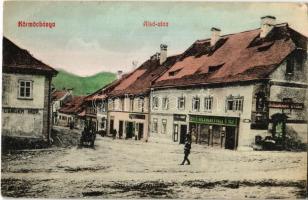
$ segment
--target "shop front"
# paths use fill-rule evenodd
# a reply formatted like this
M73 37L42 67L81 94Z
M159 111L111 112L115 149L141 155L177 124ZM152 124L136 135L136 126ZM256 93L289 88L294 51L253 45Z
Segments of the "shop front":
M238 134L239 118L233 117L213 116L189 115L189 129L192 136L192 142L200 144L205 144L209 146L218 147L228 149L236 149L238 142Z
M186 115L176 114L174 114L173 117L173 122L174 120L173 127L173 137L172 137L174 142L179 142L180 144L184 144L186 138L187 128L187 124L186 119L187 119Z
M112 134L112 130L116 130L117 137L120 139L130 139L143 140L147 140L147 118L148 116L146 114L134 113L114 112L109 114L109 133Z
M144 125L145 127L144 119L145 121L146 117L144 114L129 114L129 119L133 120L131 121L125 121L126 125L126 138L130 138L134 137L139 140L145 137L145 130Z

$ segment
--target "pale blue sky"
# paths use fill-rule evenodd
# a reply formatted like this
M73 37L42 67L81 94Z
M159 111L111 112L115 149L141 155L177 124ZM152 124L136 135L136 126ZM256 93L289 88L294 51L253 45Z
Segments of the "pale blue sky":
M139 65L159 50L159 46L162 42L168 45L168 55L181 53L196 40L210 37L210 28L214 26L220 28L223 34L228 34L258 28L260 24L260 17L266 15L273 15L277 17L277 22L288 22L290 26L308 36L308 25L307 6L302 4L270 3L217 3L195 2L95 2L59 2L4 2L4 24L3 29L4 35L22 47L27 49L35 56L53 67L66 69L68 71L81 75L89 75L103 71L131 70L133 60L137 60ZM18 28L16 23L21 20L26 21L48 21L57 23L54 29L39 28ZM165 21L169 23L169 27L159 28L155 27L149 28L143 27L143 21Z

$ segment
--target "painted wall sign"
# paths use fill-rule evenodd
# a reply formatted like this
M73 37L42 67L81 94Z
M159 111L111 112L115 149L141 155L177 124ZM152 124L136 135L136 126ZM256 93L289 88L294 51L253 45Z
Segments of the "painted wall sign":
M14 108L3 108L3 113L11 113L20 114L24 114L26 112L29 114L37 114L39 113L39 109L27 108L16 108L12 107Z
M145 115L139 114L129 114L129 118L132 119L143 119L144 120L145 119Z
M182 115L174 114L174 121L186 121L186 115Z
M301 110L304 109L304 104L302 103L285 102L271 101L269 101L268 103L268 107L271 108L286 109L297 109Z
M207 124L216 125L233 126L237 126L238 124L238 118L232 117L214 116L206 116L194 115L190 115L189 117L189 121L195 123Z

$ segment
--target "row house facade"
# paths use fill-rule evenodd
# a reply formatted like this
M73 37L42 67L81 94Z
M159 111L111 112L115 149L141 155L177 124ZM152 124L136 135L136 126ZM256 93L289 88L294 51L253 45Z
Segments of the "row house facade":
M109 87L108 92L106 89L104 100L104 108L100 111L104 118L108 120L105 127L108 134L112 134L116 131L118 137L128 139L132 138L140 140L147 141L149 134L149 122L150 102L149 97L150 91L150 87L153 81L173 64L176 59L176 56L167 57L167 45L160 45L161 52L154 55L152 57L130 73L123 75Z
M108 115L108 96L107 94L111 92L114 88L116 86L120 83L125 76L121 77L123 78L118 78L118 79L89 95L84 99L84 104L83 104L85 109L83 114L85 118L86 123L91 123L99 133L103 134L107 134L108 120L107 121Z
M72 99L72 90L56 90L52 92L52 109L53 125L57 125L59 120L59 115L58 110L62 107L68 102Z
M273 136L285 138L287 133L307 144L307 118L306 114L307 102L307 38L285 24L276 24L276 18L272 16L261 17L261 28L238 33L220 36L220 29L212 28L212 37L204 40L198 40L189 47L166 72L157 79L152 86L150 97L151 102L150 123L150 135L164 135L176 142L183 143L187 132L191 133L194 142L229 149L233 149L251 147L254 142L256 136Z
M5 37L3 39L3 57L2 70L3 74L2 89L2 144L11 139L22 139L34 141L42 141L48 143L50 142L51 126L52 122L51 121L51 85L52 77L56 75L57 71L35 58L26 50L21 48Z
M85 115L84 116L85 111L84 110L84 105L83 107L85 97L83 96L73 96L70 101L66 102L58 111L57 125L67 127L81 129L83 129L84 125L84 121Z

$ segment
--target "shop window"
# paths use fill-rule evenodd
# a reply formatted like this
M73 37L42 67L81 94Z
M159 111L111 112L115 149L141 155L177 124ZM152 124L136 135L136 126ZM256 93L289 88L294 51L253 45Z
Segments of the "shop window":
M192 102L192 110L195 111L199 111L200 109L200 98L198 97L193 97Z
M242 97L238 97L230 96L227 98L226 105L226 109L229 111L243 111L243 104L244 98Z
M294 59L295 58L291 57L287 60L286 70L286 74L293 74L294 72Z
M204 109L207 111L212 110L213 100L213 98L211 97L208 97L204 98Z
M162 100L162 107L164 110L168 110L169 106L169 99L166 97L165 96Z
M178 109L183 110L185 109L185 97L179 97L178 100Z
M158 131L158 122L157 118L154 118L153 121L153 132L157 133Z
M19 81L19 89L18 98L25 99L32 99L32 81L20 80Z
M165 134L167 133L167 120L166 119L162 119L162 133Z
M153 97L153 99L151 100L153 100L152 104L152 108L157 109L158 109L159 105L159 98L157 97Z

